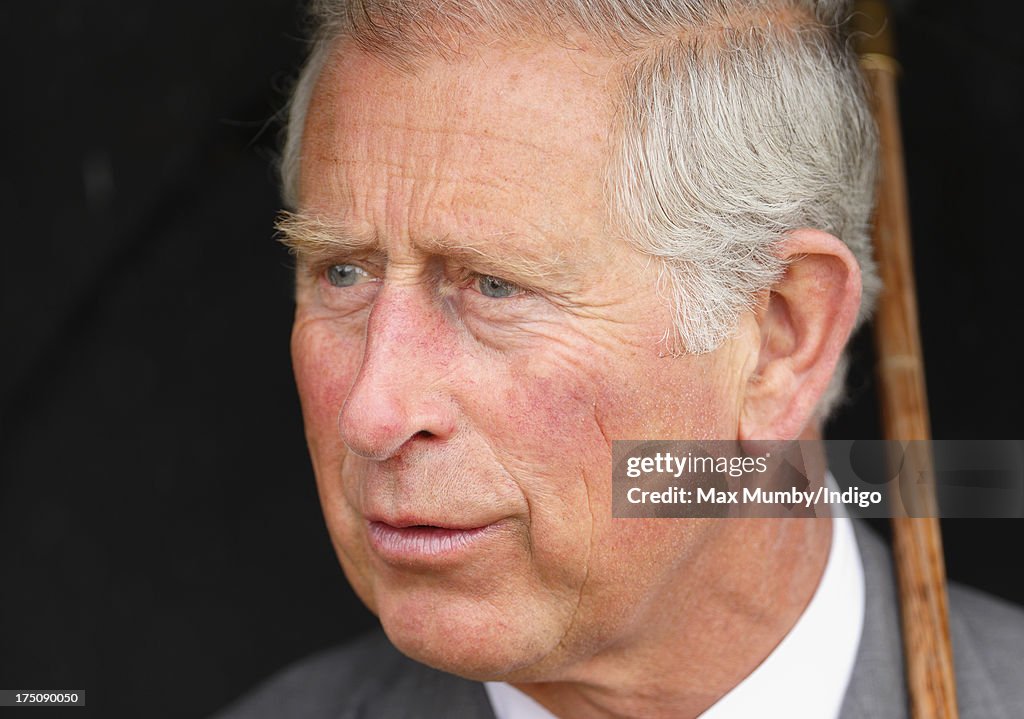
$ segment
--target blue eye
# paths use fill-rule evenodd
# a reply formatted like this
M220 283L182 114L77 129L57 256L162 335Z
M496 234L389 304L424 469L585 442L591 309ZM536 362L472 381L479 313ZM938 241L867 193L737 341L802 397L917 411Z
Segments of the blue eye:
M514 284L493 276L485 275L481 275L476 282L480 293L487 297L496 298L507 298L518 294L522 291L521 288Z
M360 267L350 264L339 264L330 266L326 271L326 277L328 281L332 286L342 288L352 286L359 283L362 279L370 277L368 273Z

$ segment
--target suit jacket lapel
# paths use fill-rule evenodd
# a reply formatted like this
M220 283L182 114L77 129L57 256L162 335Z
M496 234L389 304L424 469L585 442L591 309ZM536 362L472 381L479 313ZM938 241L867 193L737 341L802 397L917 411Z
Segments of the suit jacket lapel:
M865 619L856 661L840 713L841 719L903 719L908 716L908 703L905 685L904 668L897 593L890 554L884 544L864 523L855 521L854 526L864 570L865 586Z

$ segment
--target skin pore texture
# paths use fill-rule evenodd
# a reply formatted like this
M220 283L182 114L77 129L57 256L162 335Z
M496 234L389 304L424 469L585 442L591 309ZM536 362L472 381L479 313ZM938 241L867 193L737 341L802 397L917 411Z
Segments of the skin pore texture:
M398 649L421 662L468 678L510 681L558 714L568 716L697 716L766 658L804 609L820 578L832 533L828 520L616 520L611 518L611 439L811 437L811 415L848 335L859 302L859 272L841 242L813 229L792 232L780 249L794 260L782 282L739 322L736 335L711 354L672 356L662 341L671 323L668 304L657 292L659 265L610 233L602 177L610 150L615 62L582 44L571 49L538 43L511 48L481 45L452 60L425 60L412 72L400 72L371 56L339 44L320 76L304 129L298 211L282 228L299 261L292 354L315 474L329 532L347 577Z

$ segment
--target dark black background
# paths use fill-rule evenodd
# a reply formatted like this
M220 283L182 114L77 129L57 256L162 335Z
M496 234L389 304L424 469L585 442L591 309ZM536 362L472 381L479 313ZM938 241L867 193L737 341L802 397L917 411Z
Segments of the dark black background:
M346 587L322 526L289 365L290 279L287 254L272 242L272 220L279 204L270 161L278 140L275 118L302 54L300 10L290 1L212 0L173 3L58 0L44 4L6 3L0 9L4 96L0 218L3 222L0 402L0 688L80 688L88 690L90 710L61 710L76 716L205 716L281 665L369 626L372 620ZM1022 148L1022 27L1015 3L930 1L899 5L896 26L904 72L901 96L934 436L938 438L1020 438L1019 267ZM945 522L949 574L1021 602L1019 521ZM851 400L831 427L831 437L878 437L869 341L856 341Z

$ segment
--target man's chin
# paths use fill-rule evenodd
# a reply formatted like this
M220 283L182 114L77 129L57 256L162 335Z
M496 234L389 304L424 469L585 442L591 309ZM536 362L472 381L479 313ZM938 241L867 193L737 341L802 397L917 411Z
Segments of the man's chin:
M558 645L557 638L547 639L537 627L532 627L520 617L512 621L490 606L484 611L467 611L454 606L444 611L410 611L407 605L401 608L381 607L378 612L381 624L390 641L405 655L430 667L476 681L517 681L533 677Z

